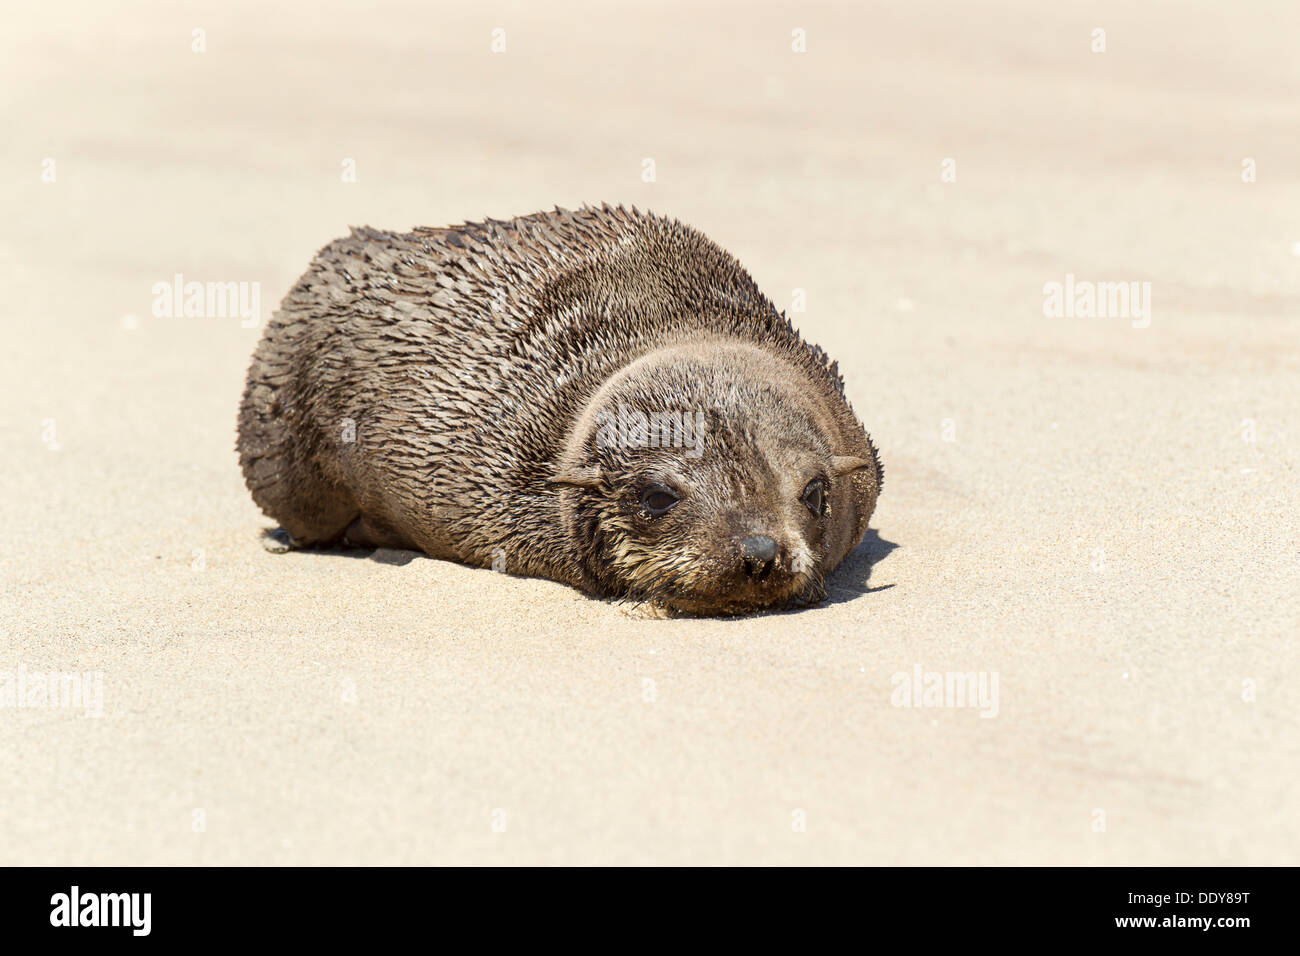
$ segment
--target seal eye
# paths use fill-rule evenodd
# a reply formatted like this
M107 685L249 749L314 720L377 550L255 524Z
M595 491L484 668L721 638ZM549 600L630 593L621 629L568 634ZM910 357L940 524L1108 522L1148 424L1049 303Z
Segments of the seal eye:
M803 492L801 499L803 503L813 515L819 517L823 516L825 508L825 499L824 482L819 477L809 482Z
M678 503L679 497L673 490L661 484L653 484L644 489L641 494L640 501L644 510L652 516L659 516L667 512Z

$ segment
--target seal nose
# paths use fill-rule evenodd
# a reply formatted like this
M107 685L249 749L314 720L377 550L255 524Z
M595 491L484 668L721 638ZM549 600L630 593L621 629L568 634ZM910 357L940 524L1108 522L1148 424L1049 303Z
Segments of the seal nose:
M772 537L765 535L755 535L744 538L741 542L741 551L744 559L747 572L752 576L761 580L767 576L773 568L778 552L777 542Z

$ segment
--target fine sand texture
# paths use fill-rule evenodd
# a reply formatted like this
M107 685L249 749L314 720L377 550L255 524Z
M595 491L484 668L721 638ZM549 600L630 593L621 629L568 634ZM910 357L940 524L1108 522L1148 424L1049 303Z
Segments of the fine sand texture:
M0 281L4 544L0 561L0 864L462 864L1276 864L1300 862L1300 63L1295 2L1020 3L349 4L11 4L0 32ZM355 224L402 230L604 201L637 205L691 223L737 256L803 332L839 361L851 401L881 450L887 478L870 533L814 610L734 619L662 619L558 586L397 552L268 555L234 453L236 409L261 325L319 248ZM257 316L160 316L154 289L179 277L258 290ZM76 671L87 694L49 707L32 687ZM946 674L973 675L985 699L960 698Z

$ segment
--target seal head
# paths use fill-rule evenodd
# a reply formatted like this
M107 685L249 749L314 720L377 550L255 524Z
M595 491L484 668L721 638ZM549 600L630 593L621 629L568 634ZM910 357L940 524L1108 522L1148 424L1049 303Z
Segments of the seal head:
M859 540L874 506L880 477L876 454L859 427L848 431L801 371L761 349L734 342L697 342L659 350L637 360L603 386L588 405L569 438L564 466L551 480L568 487L564 509L567 531L587 570L607 592L693 614L739 614L769 608L815 604L825 598L824 577Z

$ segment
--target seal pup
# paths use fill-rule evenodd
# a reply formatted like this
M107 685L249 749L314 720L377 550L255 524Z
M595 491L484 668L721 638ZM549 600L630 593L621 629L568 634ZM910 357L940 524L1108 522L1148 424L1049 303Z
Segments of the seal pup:
M238 420L238 453L252 499L282 527L272 538L274 550L331 545L412 549L443 559L561 581L598 596L625 598L689 614L732 614L821 601L825 577L861 541L883 482L877 451L843 395L843 379L822 350L804 341L733 257L693 228L654 214L605 205L403 233L361 228L321 249L270 320L253 356Z

